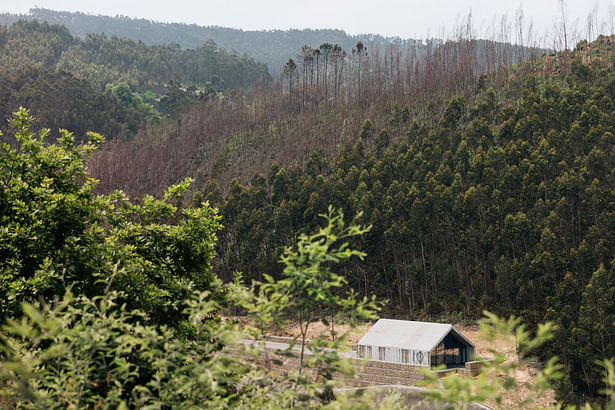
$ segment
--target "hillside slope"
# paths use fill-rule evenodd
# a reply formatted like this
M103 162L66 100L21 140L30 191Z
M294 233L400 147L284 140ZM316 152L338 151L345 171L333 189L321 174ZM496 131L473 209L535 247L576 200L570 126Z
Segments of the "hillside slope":
M384 46L394 40L372 35L352 36L341 30L330 29L276 30L246 31L238 29L214 26L199 26L194 24L168 23L157 22L145 19L136 19L120 16L115 17L58 11L40 8L34 8L24 15L0 14L0 24L8 25L20 19L36 19L54 24L61 24L66 26L75 37L85 38L88 33L103 33L146 43L150 45L175 43L184 48L197 49L208 41L214 41L219 47L245 54L259 61L265 62L271 71L278 72L287 59L294 56L299 48L305 44L316 46L326 42L340 45L346 49L351 49L359 40ZM415 40L404 40L405 45L413 45Z
M246 55L257 61L266 63L270 72L279 74L288 58L296 58L299 50L305 45L317 48L324 43L337 44L349 52L361 41L370 52L381 52L392 45L422 57L429 54L444 41L440 39L430 39L422 40L387 37L376 34L350 35L338 29L245 30L215 26L201 26L194 24L168 23L118 16L91 15L78 12L68 12L37 8L33 8L26 14L21 15L9 14L0 14L0 25L10 25L20 19L46 21L51 24L59 24L67 27L73 36L83 39L92 33L129 39L151 45L176 44L185 49L198 49L205 44L213 41L216 46L229 52L235 51L240 55ZM498 47L515 51L519 59L525 48L499 42ZM489 41L482 41L488 46ZM548 51L540 49L540 53Z
M264 101L233 105L231 110L212 111L210 106L197 108L183 119L189 139L177 134L172 147L163 139L157 140L155 149L143 142L131 147L118 145L111 155L127 152L138 160L184 158L181 169L171 161L139 162L149 175L174 180L181 172L189 174L202 165L202 174L197 173L197 186L203 190L194 200L209 199L222 209L224 229L218 245L218 270L228 278L238 269L248 278L259 278L262 272L278 275L281 268L276 262L282 248L321 222L319 216L330 203L350 216L362 212L361 221L372 225L371 231L356 245L369 255L365 262L348 264L343 270L349 282L358 293L388 298L391 309L417 319L444 315L475 317L485 308L505 315L516 314L532 325L548 319L560 325L549 351L562 357L567 376L557 390L563 399L575 403L581 395L596 395L600 387L601 369L594 360L615 355L615 100L614 38L602 37L592 44L581 43L574 52L536 58L517 67L502 68L491 76L479 76L465 60L450 66L426 66L426 75L409 84L394 76L373 77L359 86L355 75L352 89L321 101L318 109L310 109L311 94L299 82L281 94L261 97ZM199 139L199 126L215 135L228 135L218 152L213 140ZM266 167L270 169L239 182L229 177ZM283 109L259 118L261 108L276 106L276 95ZM113 156L103 155L105 167L93 167L111 172ZM270 158L295 158L281 165L270 162ZM222 116L221 123L209 121L209 115ZM193 155L183 158L179 153L185 150Z
M106 85L125 81L138 91L153 90L160 92L170 80L178 79L186 85L202 86L216 76L218 81L224 81L229 88L249 88L251 84L269 77L265 66L249 58L224 50L219 50L214 43L202 43L197 48L184 50L173 44L162 44L149 46L141 42L100 34L91 34L82 39L73 37L65 26L36 20L28 21L20 20L7 27L0 26L0 70L14 70L24 66L41 66L46 68L68 71L88 81L97 88L104 90Z
M0 26L0 114L6 119L21 106L30 108L36 118L56 132L60 126L77 133L80 139L86 131L95 129L111 139L122 135L133 136L147 122L156 123L160 115L174 115L191 102L207 98L218 93L247 90L256 83L267 82L270 78L265 65L254 60L221 50L209 42L194 50L184 50L172 45L148 46L141 42L100 35L89 35L83 40L73 37L65 27L34 20L17 22L8 27ZM0 125L0 130L7 131L5 123Z

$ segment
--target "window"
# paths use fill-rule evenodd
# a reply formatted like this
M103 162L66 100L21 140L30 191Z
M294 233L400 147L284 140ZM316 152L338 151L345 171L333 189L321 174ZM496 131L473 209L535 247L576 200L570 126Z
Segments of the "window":
M435 349L431 353L431 365L435 366L443 364L450 368L463 364L462 349L458 347L452 347L446 348L443 342Z
M445 363L444 358L444 345L440 343L431 353L431 365L434 366Z
M402 359L402 363L409 363L409 350L407 349L402 349L401 352Z
M379 347L379 360L381 361L385 361L386 352L386 348L384 347Z

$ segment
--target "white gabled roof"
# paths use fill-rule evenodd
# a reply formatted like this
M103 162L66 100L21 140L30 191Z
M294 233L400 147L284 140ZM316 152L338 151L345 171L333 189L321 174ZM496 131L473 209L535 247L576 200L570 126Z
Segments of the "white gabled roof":
M379 319L373 327L361 339L358 343L360 345L366 345L399 348L424 351L433 351L451 331L464 343L473 348L475 346L471 342L449 324L410 321L387 319Z

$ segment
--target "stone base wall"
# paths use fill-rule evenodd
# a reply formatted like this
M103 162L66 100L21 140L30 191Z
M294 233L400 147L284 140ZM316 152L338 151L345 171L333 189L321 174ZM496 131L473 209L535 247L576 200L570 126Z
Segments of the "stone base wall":
M479 374L481 370L483 363L484 362L478 361L470 361L465 363L465 369L473 376L475 376Z
M374 361L364 361L356 359L352 359L355 370L355 378L360 380L360 386L377 385L398 385L413 386L425 378L419 370L419 367L405 364Z
M341 378L341 375L334 375L333 379L343 381L343 385L350 387L358 387L384 385L397 385L412 386L416 385L418 381L423 380L423 376L416 366L402 364L373 361L367 361L356 359L350 359L354 369L354 379ZM296 357L283 357L279 355L274 351L268 350L267 355L262 355L258 360L257 364L263 367L279 373L284 373L298 370L299 366L299 359ZM307 376L314 375L314 369L303 370Z
M389 385L414 386L425 377L420 371L421 367L406 364L375 361L367 361L359 359L350 359L354 369L354 378L350 380L344 379L342 385L349 387L382 386ZM298 370L299 366L299 357L279 355L280 350L266 349L266 353L261 355L257 362L258 365L279 373L285 373ZM443 377L446 373L453 372L465 376L474 376L479 374L483 362L477 361L466 362L465 367L446 369L440 372ZM292 338L276 336L267 336L267 341L287 344L291 342ZM304 370L306 376L314 376L314 371L310 369ZM342 380L341 375L333 375L334 380Z

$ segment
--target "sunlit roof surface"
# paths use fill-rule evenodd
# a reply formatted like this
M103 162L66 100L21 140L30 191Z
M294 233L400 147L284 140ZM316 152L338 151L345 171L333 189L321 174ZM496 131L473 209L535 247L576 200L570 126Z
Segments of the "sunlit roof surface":
M366 345L399 348L424 351L430 351L439 345L442 341L451 331L465 344L471 347L475 346L460 333L454 329L451 324L446 324L386 319L379 319L376 323L358 343L360 345Z

